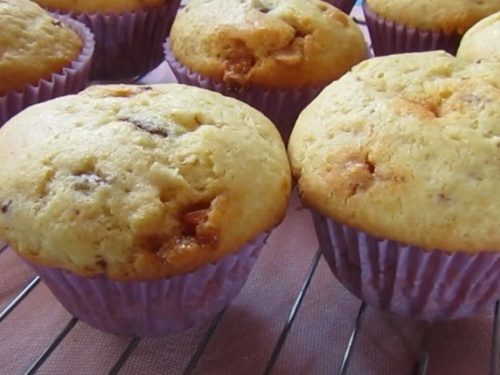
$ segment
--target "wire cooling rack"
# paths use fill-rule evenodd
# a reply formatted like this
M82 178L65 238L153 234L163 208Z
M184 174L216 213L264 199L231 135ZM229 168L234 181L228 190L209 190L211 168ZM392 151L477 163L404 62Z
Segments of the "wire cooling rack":
M263 374L268 375L274 374L275 366L279 358L290 331L301 308L304 299L308 291L322 256L319 248L313 257L301 286L296 295L286 320L282 322L282 327L266 365ZM367 307L364 303L360 303L356 316L352 320L352 331L346 342L344 351L336 373L340 375L352 374L349 370L353 352L356 348L357 340L363 329L363 325ZM203 355L208 345L224 316L225 311L221 311L206 329L187 365L182 371L174 373L181 373L185 375L194 374ZM49 358L75 326L78 322L78 318L72 317L44 350L40 353L38 357L25 372L25 374L35 374ZM494 309L494 313L492 321L492 334L490 354L490 375L496 375L500 373L498 360L499 356L499 311L500 303L496 302ZM26 285L0 312L0 324L23 302L40 282L40 278L36 275ZM415 363L414 375L424 375L428 373L428 365L431 358L426 345L426 336L432 329L432 323L427 323L422 341L420 354ZM118 374L140 343L141 338L131 338L123 351L112 367L106 372L111 375ZM2 255L8 249L6 245L0 245L0 263ZM2 341L2 345L7 344Z
M438 361L442 358L434 354L431 337L436 331L443 330L439 323L417 323L404 319L403 325L417 324L419 335L414 341L418 342L415 354L404 360L412 362L404 373L396 370L390 370L383 364L375 371L375 365L369 363L365 367L353 366L353 358L357 352L359 357L366 354L368 350L375 351L376 355L369 355L370 360L381 357L390 357L384 363L397 361L397 359L381 345L376 344L367 350L367 343L359 341L376 325L382 325L381 321L385 315L372 309L353 297L349 297L353 309L347 313L348 332L333 343L324 337L318 345L323 346L332 345L332 350L341 354L326 359L327 368L311 370L285 370L279 366L279 362L288 359L296 354L285 353L285 347L295 339L289 337L304 335L308 327L296 327L309 319L305 311L304 300L318 292L312 286L314 278L327 278L334 283L332 274L323 275L326 266L319 249L308 256L305 271L297 274L302 280L296 283L295 293L282 297L287 307L285 314L276 319L278 331L263 338L270 349L265 352L265 362L261 369L238 371L222 372L226 374L301 374L307 375L324 374L354 375L363 374L431 375L435 374L472 375L481 374L500 375L499 361L500 341L499 316L500 302L496 303L491 314L483 317L481 323L491 326L489 336L478 344L468 336L479 329L474 324L468 328L466 333L457 337L453 334L460 330L464 331L464 325L451 323L446 334L445 344L460 340L465 341L470 339L473 343L462 350L461 354L474 346L485 346L482 361L487 357L488 363L480 363L481 370L477 364L482 360L474 357L474 363L466 369L459 364L467 363L466 354L452 359L460 363L451 370L435 369L429 371L429 365L433 360ZM218 370L206 371L202 365L208 356L207 352L215 339L229 313L225 309L195 337L196 344L184 360L182 365L168 364L160 371L154 371L150 373L175 374L209 374L220 375ZM19 373L30 374L42 373L59 374L66 374L66 370L45 372L44 365L53 360L56 351L64 348L68 339L77 329L79 321L74 317L68 317L60 328L51 332L50 342L36 353L26 352L16 353L20 361L24 357L35 358ZM0 313L0 352L8 348L10 343L1 336L2 326L7 324L9 316L15 315L16 309L22 309L22 304L31 299L41 281L38 276L32 276L25 281L17 292L3 304ZM123 373L124 368L129 365L141 344L147 339L131 338L121 346L114 360L105 368L101 368L98 373L113 375ZM11 250L4 244L0 243L0 268ZM362 15L355 9L355 19L367 36ZM396 331L385 329L378 329L378 335L385 336L397 335ZM328 300L320 303L326 309L333 308L337 301ZM318 336L321 329L326 329L322 322L316 322L314 336ZM4 371L0 362L0 375L17 375ZM97 373L81 369L80 373L89 374ZM260 279L259 270L255 270L255 278ZM294 350L300 351L304 348L297 344ZM127 371L127 373L139 373L143 375L143 371ZM341 318L332 315L330 322ZM244 354L236 361L245 361ZM377 314L376 318L370 319L370 314ZM36 310L32 316L36 319ZM244 336L238 340L246 340ZM224 344L231 345L231 341ZM294 251L300 248L300 244ZM296 319L302 314L302 318Z

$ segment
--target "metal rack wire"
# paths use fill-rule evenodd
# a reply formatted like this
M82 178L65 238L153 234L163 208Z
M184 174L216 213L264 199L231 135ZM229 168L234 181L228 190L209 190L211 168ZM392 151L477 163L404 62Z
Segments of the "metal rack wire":
M301 307L321 258L321 253L319 249L312 260L305 278L286 319L268 362L263 375L271 375L287 339L290 330ZM346 344L342 359L337 371L338 375L349 375L349 365L356 346L357 339L362 330L367 304L361 303L354 321L352 332ZM224 315L224 311L221 311L208 327L184 371L182 375L190 375L194 373L205 352L207 346L218 327ZM47 347L31 365L25 374L29 375L36 374L37 370L46 362L59 345L75 326L79 320L73 316ZM490 364L490 375L500 375L499 363L500 347L500 327L499 322L500 302L496 302L492 326L492 334ZM0 323L27 297L40 281L38 276L32 279L12 300L0 313ZM415 367L415 375L427 375L428 364L431 359L427 344L427 334L432 328L432 323L429 323L425 330L424 337L422 341L420 355ZM107 374L117 375L140 343L140 338L132 338L118 359ZM8 246L2 245L0 249L0 256Z

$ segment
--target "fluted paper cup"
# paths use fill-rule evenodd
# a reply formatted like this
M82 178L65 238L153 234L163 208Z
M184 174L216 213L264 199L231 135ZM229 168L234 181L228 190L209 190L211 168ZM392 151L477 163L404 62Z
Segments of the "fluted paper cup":
M169 33L180 4L180 0L167 0L163 6L147 8L129 12L107 14L78 12L66 12L50 9L49 10L58 14L65 14L87 25L95 35L96 49L90 76L91 80L111 80L130 79L145 74L160 64L163 60L163 44Z
M366 233L346 226L332 219L312 213L321 248L326 260L337 279L353 294L370 305L398 314L431 321L436 320L461 318L473 315L485 308L491 307L500 297L500 253L485 250L478 254L454 253L436 249L430 251L385 239L379 239Z
M37 265L29 262L62 305L72 314L96 329L119 335L135 337L156 337L183 331L211 320L230 303L239 292L245 283L268 236L267 232L244 246L237 252L205 266L191 273L159 280L140 282L126 282L114 281L102 276L91 278L83 277L60 269Z
M377 14L371 10L365 0L363 3L363 9L375 56L380 56L400 53L415 52L421 52L435 50L444 50L455 55L463 35L457 33L447 34L443 32L415 28L406 26L385 18Z

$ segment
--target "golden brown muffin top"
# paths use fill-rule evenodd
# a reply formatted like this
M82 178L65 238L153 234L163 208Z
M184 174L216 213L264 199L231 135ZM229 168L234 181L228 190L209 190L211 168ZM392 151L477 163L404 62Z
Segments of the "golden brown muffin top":
M266 88L285 88L324 84L340 77L354 65L367 56L367 48L361 32L353 20L336 8L324 2L317 0L193 0L177 15L171 34L171 44L174 55L182 64L201 75L239 87L255 85Z
M385 18L408 26L436 31L443 31L448 34L455 33L464 34L470 27L483 18L500 10L500 0L388 0L366 0L370 9Z
M83 12L100 13L115 13L126 12L148 8L160 6L171 0L34 0L40 5L47 8L65 11Z
M470 29L467 32L462 39L457 55L459 58L474 62L483 59L492 60L500 63L500 12L498 12L480 21Z
M53 266L88 276L102 274L116 280L147 280L187 273L236 251L247 242L278 224L284 216L291 185L291 176L286 152L279 133L267 118L246 104L209 91L187 86L170 84L153 86L94 86L77 95L64 97L31 107L10 120L0 131L0 236L24 257L38 264Z
M338 81L331 84L301 114L291 136L288 150L303 199L318 211L343 223L376 236L423 247L474 253L487 250L500 251L500 109L500 77L497 66L491 66L487 63L469 64L440 51L397 55L372 59L360 64Z
M82 40L75 32L31 1L27 0L0 0L0 96L11 90L22 91L28 84L35 84L41 79L48 79L51 74L60 72L62 68L70 65L71 61L77 58L83 46Z

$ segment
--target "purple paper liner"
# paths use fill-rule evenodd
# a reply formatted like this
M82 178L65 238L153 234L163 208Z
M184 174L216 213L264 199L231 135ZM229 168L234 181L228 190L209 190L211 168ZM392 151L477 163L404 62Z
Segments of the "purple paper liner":
M88 278L56 268L41 266L29 262L61 304L73 315L91 326L102 331L119 335L134 337L157 337L183 331L211 320L230 303L243 287L269 234L265 233L243 246L237 253L226 256L214 263L205 266L191 273L170 278L143 282L121 282L111 280L103 276Z
M392 54L411 52L421 52L435 50L444 50L455 56L463 35L457 33L447 34L443 32L421 29L406 26L385 18L377 14L370 9L365 0L363 3L363 9L375 56L382 56Z
M251 87L238 90L227 86L224 82L219 82L194 72L180 63L174 56L171 49L169 39L164 45L165 58L178 82L186 85L195 86L217 92L244 102L258 110L268 117L274 124L277 128L286 143L288 140L296 120L301 112L327 85L316 86L316 87L311 86L302 88L282 89L266 89L258 87Z
M349 15L351 12L356 2L356 0L322 0L336 7L341 10L345 13Z
M130 79L145 74L160 64L163 59L163 44L168 35L180 5L181 0L168 0L165 5L128 12L112 14L107 14L76 12L66 12L50 9L57 14L65 14L87 25L95 35L96 44L94 57L90 75L90 80L111 80Z
M326 260L337 279L353 294L370 305L398 314L429 321L460 318L473 315L485 308L491 307L500 297L500 253L484 251L478 254L452 253L437 249L430 251L389 240L378 239L366 233L341 224L332 219L313 213L313 218L321 249Z
M81 51L77 58L71 62L69 66L63 68L62 71L53 73L49 78L39 80L36 84L28 85L21 91L10 91L0 97L0 127L15 115L31 105L52 99L61 96L77 93L85 88L88 82L92 58L94 51L94 36L86 26L76 21L66 17L56 15L56 18L60 19L80 36L83 42L83 46Z

